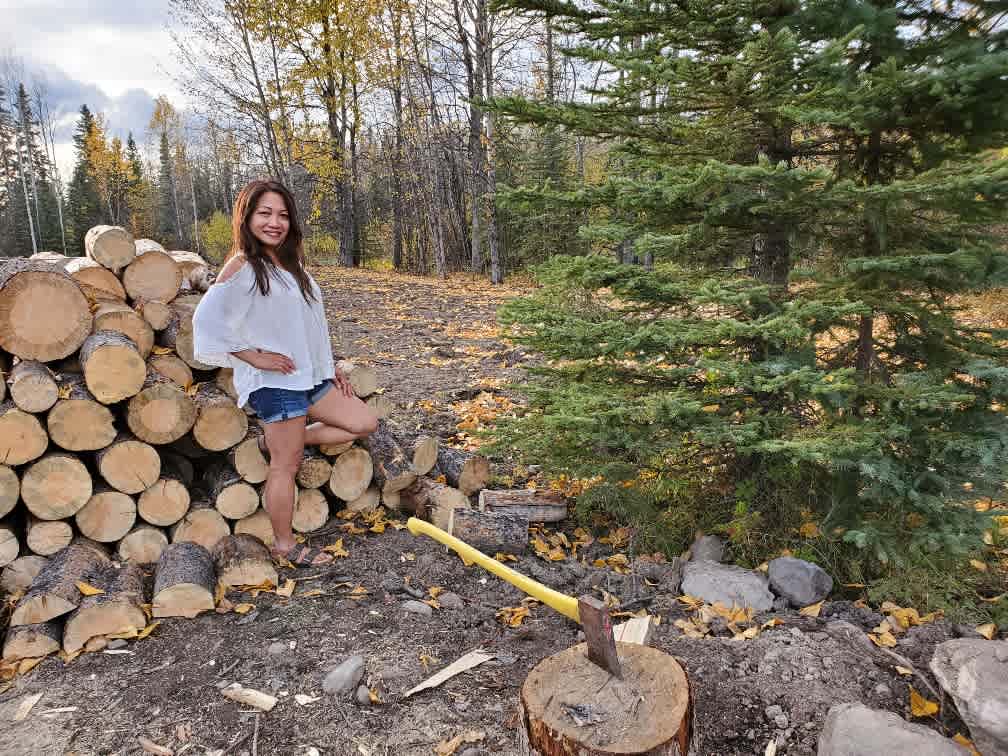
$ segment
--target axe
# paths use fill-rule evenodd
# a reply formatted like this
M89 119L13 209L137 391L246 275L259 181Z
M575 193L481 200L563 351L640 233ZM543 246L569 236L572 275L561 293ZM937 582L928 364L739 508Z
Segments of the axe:
M582 596L576 599L541 584L488 556L430 523L411 517L406 524L412 535L427 535L458 553L466 564L474 563L513 585L532 597L581 625L587 642L589 660L616 677L622 677L620 663L617 655L610 612L606 604L591 596Z

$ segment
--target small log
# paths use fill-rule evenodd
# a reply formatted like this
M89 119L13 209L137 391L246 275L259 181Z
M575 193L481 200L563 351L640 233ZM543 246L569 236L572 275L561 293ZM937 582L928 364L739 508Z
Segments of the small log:
M383 495L378 487L374 485L370 485L358 498L351 501L346 502L346 508L352 511L365 513L373 511L377 509L382 499Z
M230 534L231 529L224 517L207 501L201 500L192 502L189 510L181 520L170 528L171 543L191 542L199 544L208 550L212 549L221 538Z
M233 377L233 368L220 368L215 375L215 383L219 389L229 396L233 400L237 401L238 397L238 393L234 386Z
M128 432L121 432L110 445L95 453L98 472L111 487L128 494L138 494L151 486L161 477L161 461L157 450L149 444L138 439Z
M613 629L614 638L617 642L641 645L647 645L649 641L654 627L653 619L650 615L641 617L635 617L627 621L614 626Z
M75 516L77 527L82 535L100 543L111 543L119 540L127 534L136 522L137 506L133 498L127 494L104 486L99 486L82 509Z
M686 756L691 742L692 707L689 683L682 668L672 656L647 646L619 643L618 650L623 671L623 678L616 678L587 659L585 643L574 646L539 662L527 677L521 691L518 753L524 756L544 756L548 754L582 754L586 756Z
M123 560L138 564L147 564L157 562L163 552L168 546L168 539L164 532L159 528L148 525L137 525L125 536L120 541L117 548L119 557Z
M212 553L217 573L217 581L227 587L260 585L269 581L273 586L279 585L278 576L268 547L258 538L249 534L238 534L222 538L215 546Z
M106 405L98 401L88 389L83 375L63 373L59 385L59 399L49 412L47 418L47 427L49 435L55 444L68 451L94 451L104 448L114 441L117 433L113 413Z
M322 491L318 489L303 489L298 493L292 516L292 528L296 531L302 533L309 533L322 528L329 520L329 504Z
M431 472L437 463L439 444L437 437L421 435L402 448L408 449L413 470L419 477Z
M167 252L179 266L182 273L182 288L193 292L206 292L211 284L210 270L207 261L197 254L189 251L172 250Z
M134 300L147 301L169 302L177 296L182 282L182 272L178 263L166 252L154 249L146 249L142 251L137 250L135 258L125 269L122 274L123 285L129 297Z
M80 350L80 360L87 386L97 400L105 404L112 404L135 395L142 388L147 372L144 358L133 341L121 333L114 331L98 331L87 338Z
M440 447L438 451L437 466L445 476L448 484L461 490L466 496L470 496L485 487L490 477L490 469L488 460L484 457L448 447Z
M30 465L23 474L21 484L21 497L29 511L41 520L55 520L73 516L86 504L93 492L91 475L85 466L76 456L56 452L47 454Z
M362 495L371 482L374 472L372 460L367 450L359 447L353 447L334 459L329 484L330 491L337 497L345 501L352 501Z
M332 473L332 464L328 458L315 449L307 447L304 451L302 462L296 475L296 482L302 489L314 489L322 487L329 481Z
M7 566L17 559L21 550L21 545L16 531L12 524L0 522L0 567Z
M86 582L95 570L110 563L108 556L102 550L82 542L75 542L53 555L38 574L25 595L16 605L10 619L10 626L16 626L46 622L69 612L79 606L82 596L77 586L78 581Z
M86 256L108 269L117 272L129 265L136 256L134 240L131 234L123 228L118 226L98 225L90 229L85 235L84 246Z
M357 364L344 359L337 363L337 368L342 371L349 381L355 395L362 399L366 399L377 391L378 387L377 374L373 367Z
M64 258L63 268L78 284L87 297L95 301L109 300L114 301L125 301L126 293L118 277L115 273L86 256Z
M213 558L209 550L199 544L190 542L178 542L168 547L161 556L156 567L152 611L153 617L169 617L178 616L193 618L202 612L214 609L214 595L216 580Z
M395 438L388 420L379 420L376 430L361 442L369 452L373 463L373 479L382 491L401 491L410 485L418 475L413 471L411 461L407 459Z
M220 462L206 469L204 481L209 492L209 499L224 517L234 520L239 520L254 513L259 505L259 495L255 488L247 482L227 462Z
M402 507L402 498L403 492L392 492L385 494L380 494L380 504L391 511L400 511Z
M24 464L41 456L48 446L49 438L38 419L33 415L17 408L11 400L0 402L0 463L11 466Z
M9 375L11 365L9 356L0 349L0 403L4 402L7 396L7 384L6 382Z
M275 541L273 529L267 511L261 508L250 515L237 521L234 526L234 530L235 534L245 534L256 536L268 546L272 546Z
M449 515L447 532L471 546L485 553L492 555L498 553L520 554L525 551L529 538L529 520L523 516L507 513L482 512L466 508L456 508Z
M259 447L259 441L263 436L263 432L259 424L251 423L244 439L228 451L228 460L237 473L248 483L256 484L264 482L267 478L269 466Z
M39 658L59 651L63 630L63 622L58 620L34 624L29 624L11 627L6 636L3 648L2 661L9 663L24 659Z
M149 366L140 391L130 398L127 407L127 422L131 431L140 439L152 444L167 444L179 439L192 429L196 421L197 411L193 399L178 385Z
M231 398L211 383L200 383L193 398L197 409L197 418L193 427L192 434L197 443L205 449L212 451L223 451L237 444L246 437L249 425L247 416Z
M374 394L366 399L366 403L372 410L379 419L386 419L392 416L395 409L395 405L388 397L383 394Z
M183 518L189 509L191 499L190 493L182 479L165 474L162 470L162 476L151 486L143 491L138 498L136 510L141 519L153 525L166 527L174 524Z
M142 607L145 602L143 581L144 577L139 565L128 564L118 568L111 565L102 568L88 581L105 593L83 597L78 607L66 619L63 635L63 650L67 653L73 653L81 649L91 638L124 632L139 631L146 627L147 619Z
M154 342L154 331L147 321L131 307L121 302L101 302L94 313L94 319L93 332L104 330L113 331L123 334L135 344L142 357L146 359L151 353Z
M45 412L53 406L58 398L58 388L56 376L45 364L31 359L17 362L10 372L9 389L11 399L17 407L26 412L35 413Z
M173 349L177 355L193 369L202 370L210 370L214 368L195 359L193 345L193 335L192 318L195 306L185 305L176 301L170 305L171 317L167 326L156 334L156 340L159 345Z
M10 467L0 464L0 518L4 517L13 510L20 496L20 481L15 471Z
M180 358L174 354L161 354L153 353L148 360L148 366L173 382L182 389L188 388L193 382L193 376L191 368Z
M155 300L146 300L140 302L135 305L135 309L139 315L141 315L154 331L162 330L167 326L171 319L171 311L169 307L166 303Z
M34 579L48 561L47 557L31 554L19 557L5 567L0 578L0 592L5 592L9 594L20 593L27 591Z
M329 457L337 457L348 451L354 446L352 441L342 443L336 444L321 444L318 448L321 453Z
M29 514L26 520L26 545L34 554L46 557L55 554L69 545L73 539L73 530L69 521L65 520L41 520Z
M485 489L480 492L478 503L479 511L511 513L526 517L530 522L559 522L567 518L567 503L561 495L550 492L521 489L509 490L495 490Z
M419 517L425 517L437 527L447 531L453 510L469 508L468 498L460 491L452 487L427 478L418 478L412 486L402 492L402 502L401 506L415 513Z
M151 251L157 251L163 253L168 253L164 246L155 240L147 238L140 238L138 239L134 239L134 246L137 255L141 255L146 252Z
M88 301L76 282L57 266L42 261L23 258L8 258L0 262L0 348L24 360L53 361L69 356L78 350L91 331L92 317Z

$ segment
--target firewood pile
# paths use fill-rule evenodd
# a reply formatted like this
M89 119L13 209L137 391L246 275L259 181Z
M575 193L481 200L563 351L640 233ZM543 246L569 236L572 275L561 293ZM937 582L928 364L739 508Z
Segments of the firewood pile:
M155 616L192 616L213 607L217 587L277 582L271 555L272 528L261 502L268 466L259 448L262 429L236 401L230 371L197 362L193 353L192 316L214 275L206 261L191 252L167 251L154 240L134 239L121 227L97 226L86 235L84 258L47 253L0 261L0 501L0 591L16 597L3 650L3 662L41 656L60 649L69 654L104 636L144 627L146 604ZM392 407L371 367L341 361L355 394L369 403L382 419L376 432L359 443L307 449L296 482L293 528L306 536L323 528L338 511L368 512L380 506L421 516L485 549L523 550L527 541L527 520L563 517L563 502L536 492L484 490L491 473L485 458L440 445L435 437L403 432L388 416ZM454 510L472 510L454 527Z

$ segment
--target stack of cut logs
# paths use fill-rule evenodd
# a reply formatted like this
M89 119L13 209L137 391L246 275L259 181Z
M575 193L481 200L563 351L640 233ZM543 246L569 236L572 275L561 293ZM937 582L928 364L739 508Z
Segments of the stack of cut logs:
M213 278L205 260L190 252L167 251L154 240L134 239L121 227L97 226L86 235L84 258L47 253L0 261L0 450L0 592L22 596L13 610L3 660L39 656L60 646L71 653L95 638L143 624L142 607L148 594L141 565L154 564L153 615L190 616L213 606L216 584L253 585L276 579L268 548L274 537L261 497L268 466L258 446L262 430L236 402L230 372L197 362L193 354L192 313ZM293 527L302 534L319 530L341 509L365 512L381 505L422 516L487 550L520 551L527 543L528 521L562 519L564 502L527 491L484 491L490 468L485 458L440 446L434 437L401 432L388 417L391 407L370 367L340 362L357 396L365 399L382 419L376 432L362 442L307 450L297 480ZM79 583L102 592L85 596ZM479 493L479 510L470 508L470 498Z

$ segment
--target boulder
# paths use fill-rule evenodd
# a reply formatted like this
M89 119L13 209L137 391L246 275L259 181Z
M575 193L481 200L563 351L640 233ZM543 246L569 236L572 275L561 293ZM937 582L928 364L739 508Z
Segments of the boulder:
M780 557L769 562L768 576L770 588L775 594L786 599L792 606L800 608L814 604L826 598L832 590L833 580L822 568L813 563L792 557Z
M724 565L709 561L691 561L685 564L683 571L682 589L683 593L697 597L708 603L720 602L728 606L751 607L758 612L769 611L772 607L774 598L768 587L768 579L762 574L736 566Z
M924 726L908 722L893 713L874 710L860 703L841 703L830 708L818 741L817 756L880 756L884 754L911 754L915 756L969 756L969 750Z
M705 535L696 539L690 549L690 561L706 561L721 562L724 551L724 543L719 537L712 535Z
M936 647L929 667L939 684L953 699L961 717L968 727L976 749L985 756L1008 756L1008 641L991 641L983 639L962 638L945 641Z

